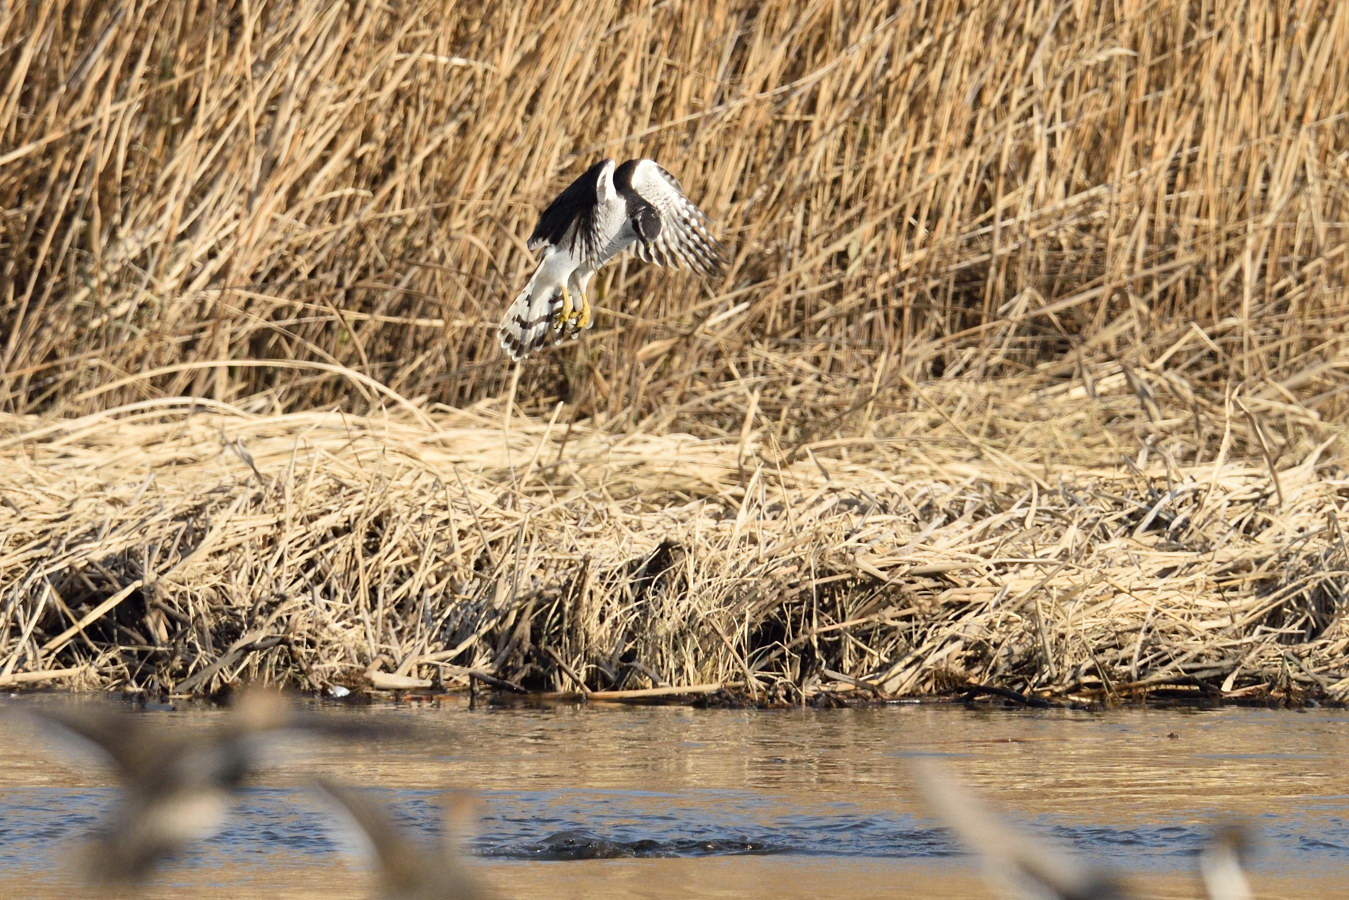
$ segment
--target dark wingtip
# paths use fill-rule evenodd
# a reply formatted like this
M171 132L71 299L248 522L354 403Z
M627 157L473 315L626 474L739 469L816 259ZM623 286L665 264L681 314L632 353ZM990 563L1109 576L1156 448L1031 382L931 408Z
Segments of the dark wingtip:
M537 224L527 241L527 247L531 250L550 244L555 245L561 242L581 209L591 202L603 167L614 162L607 157L587 169L554 198L541 215Z

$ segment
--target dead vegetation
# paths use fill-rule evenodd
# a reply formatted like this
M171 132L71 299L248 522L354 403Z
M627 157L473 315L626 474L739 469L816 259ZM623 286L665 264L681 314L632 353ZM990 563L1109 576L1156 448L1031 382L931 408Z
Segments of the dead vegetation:
M942 407L968 405L994 434L1037 420L1034 439L1010 453L1007 438L971 440L959 424L936 422L924 403L886 423L893 438L804 447L792 459L770 447L766 430L750 430L741 439L614 433L532 419L508 422L489 409L356 417L330 411L263 415L217 405L151 401L76 419L9 419L1 446L9 465L1 522L7 665L0 677L55 670L80 682L191 691L240 680L286 680L310 689L363 682L360 674L381 655L394 676L462 683L470 669L527 689L578 691L717 683L764 699L854 691L868 697L931 694L982 683L1032 693L1118 698L1178 687L1216 697L1326 697L1346 689L1343 599L1349 563L1340 522L1349 484L1327 444L1300 448L1267 465L1229 460L1178 462L1184 438L1156 440L1123 459L1101 416L1146 416L1124 377L1101 375L1095 399L1008 380L988 383L985 396L925 396ZM1245 416L1232 417L1230 443L1254 443Z
M979 682L1019 691L1121 698L1166 685L1219 695L1339 696L1345 686L1342 430L1346 412L1349 8L1332 0L1265 2L719 5L346 3L64 2L20 5L0 20L0 684L52 678L199 692L244 675L317 687L354 680L381 655L397 677L462 679L467 669L532 688L570 690L720 683L791 699L845 687L861 695L922 694ZM543 202L600 155L655 157L674 170L732 248L733 265L719 284L624 263L602 277L601 325L588 337L515 371L494 344L495 324L532 263L522 244Z

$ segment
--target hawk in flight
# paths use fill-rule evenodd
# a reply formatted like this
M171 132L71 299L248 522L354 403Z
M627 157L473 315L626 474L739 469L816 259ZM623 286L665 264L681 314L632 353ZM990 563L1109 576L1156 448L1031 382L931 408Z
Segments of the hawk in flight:
M519 360L544 346L556 334L575 337L594 323L586 290L597 269L628 248L644 261L690 269L710 276L722 266L721 245L707 232L707 217L685 196L676 178L652 160L635 158L619 165L607 158L581 175L546 208L528 241L529 250L544 248L543 257L531 279L509 308L499 330L500 343L512 359Z

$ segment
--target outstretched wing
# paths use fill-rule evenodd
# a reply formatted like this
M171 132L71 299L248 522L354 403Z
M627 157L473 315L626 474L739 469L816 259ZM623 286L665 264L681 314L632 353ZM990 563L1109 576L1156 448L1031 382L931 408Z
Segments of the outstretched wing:
M528 249L534 250L542 246L566 247L581 260L595 255L604 236L600 234L602 221L600 187L605 168L614 166L613 160L605 159L590 168L559 194L543 212L537 225L527 242Z
M639 160L631 173L631 188L642 200L653 207L659 216L660 228L654 239L649 242L637 241L632 245L633 252L642 260L660 265L686 268L708 275L716 273L723 264L722 247L706 229L707 217L686 197L674 176L652 160Z

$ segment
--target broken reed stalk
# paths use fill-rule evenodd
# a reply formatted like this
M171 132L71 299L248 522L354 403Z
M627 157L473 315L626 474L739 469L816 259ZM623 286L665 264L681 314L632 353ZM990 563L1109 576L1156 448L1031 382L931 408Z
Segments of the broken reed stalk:
M16 5L0 31L0 657L0 683L64 674L72 684L207 689L240 676L267 676L314 688L354 677L383 655L411 682L466 670L531 689L600 691L723 682L757 695L795 696L843 686L877 697L989 684L1008 691L1123 696L1175 683L1206 692L1342 693L1343 489L1336 466L1349 344L1349 178L1346 172L1349 5L1329 0L1181 3L706 4L702 5L351 3L58 2ZM714 283L621 261L596 280L601 319L589 336L513 368L495 346L495 323L535 262L522 244L543 204L602 155L655 157L674 170L732 248L730 269Z

